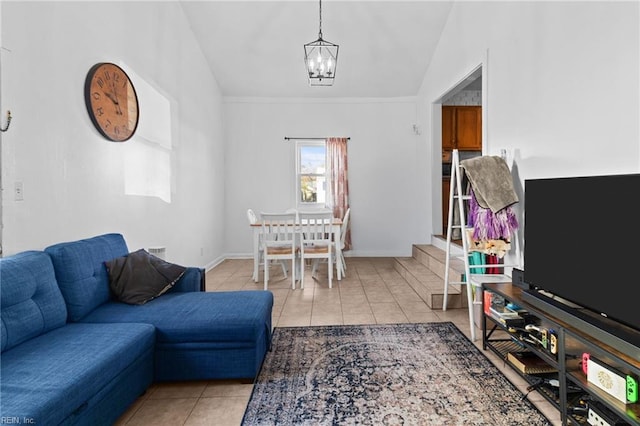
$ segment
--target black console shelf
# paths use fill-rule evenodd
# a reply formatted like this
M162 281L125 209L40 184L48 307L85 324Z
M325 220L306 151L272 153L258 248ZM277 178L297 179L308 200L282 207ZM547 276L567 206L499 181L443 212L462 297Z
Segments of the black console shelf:
M558 409L560 409L560 401L558 392L554 392L553 387L545 384L543 380L558 379L558 373L547 373L543 374L520 374L535 390L541 394ZM511 352L519 352L526 351L527 349L512 339L490 338L489 343L485 349L489 349L505 361L505 363L509 363L506 356ZM497 326L494 326L493 331L497 331Z
M556 316L554 311L541 310L539 306L529 303L521 288L505 283L485 283L482 287L483 292L482 341L484 350L490 350L503 359L547 400L560 411L562 425L590 425L589 417L600 413L606 419L629 425L640 426L640 403L624 403L588 381L581 367L582 354L587 353L624 375L630 375L640 380L640 360L635 356L639 348L626 341L621 345L615 345L615 340L598 338L601 334L575 327L578 322L564 314ZM508 354L515 352L531 352L557 371L556 373L526 374L508 360ZM499 309L489 310L491 304L496 304L496 300L508 306L516 305L520 309L515 311L522 320L510 318L510 310L505 314ZM552 333L556 340L552 351L550 337ZM548 386L549 378L553 382L556 386ZM595 424L599 420L595 417L590 420Z

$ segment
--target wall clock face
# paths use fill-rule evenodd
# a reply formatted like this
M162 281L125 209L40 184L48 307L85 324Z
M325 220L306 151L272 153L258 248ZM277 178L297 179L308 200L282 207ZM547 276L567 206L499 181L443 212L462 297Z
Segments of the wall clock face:
M90 117L94 125L103 136L111 141L122 142L128 140L134 134L137 127L139 116L138 101L135 89L127 74L118 66L112 63L98 63L89 70L85 82L85 102Z

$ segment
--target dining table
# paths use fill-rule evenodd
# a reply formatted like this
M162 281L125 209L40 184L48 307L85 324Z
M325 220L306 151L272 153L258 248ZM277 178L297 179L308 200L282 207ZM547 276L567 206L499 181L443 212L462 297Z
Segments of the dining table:
M254 261L253 278L254 282L258 282L260 261L259 262L260 240L260 236L262 233L262 223L258 221L249 225L253 231L253 257ZM342 218L333 218L331 228L333 236L333 241L337 243L333 245L336 257L334 258L339 259L341 254L341 236ZM342 280L341 268L337 268L337 280ZM300 277L300 273L296 273L297 279L298 281ZM297 224L291 224L291 226L295 226Z

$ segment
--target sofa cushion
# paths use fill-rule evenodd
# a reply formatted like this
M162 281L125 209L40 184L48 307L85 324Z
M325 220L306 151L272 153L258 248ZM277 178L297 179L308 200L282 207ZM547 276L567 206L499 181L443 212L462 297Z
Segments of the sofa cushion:
M59 286L67 306L69 320L78 321L98 306L111 299L108 274L104 265L104 261L128 254L128 248L122 235L113 233L76 241L59 243L46 248L45 250L51 257Z
M143 357L147 359L147 364L151 364L155 337L154 328L147 324L84 324L72 323L25 342L2 354L0 394L2 402L2 418L19 417L29 419L36 425L57 425L69 417L91 408L92 397L108 386L124 371ZM144 388L151 384L150 376Z
M259 290L248 291L210 292L168 293L143 305L131 305L115 302L105 303L84 318L82 322L143 322L156 326L157 343L212 342L223 344L242 342L254 343L271 323L270 313L273 305L273 296L271 292Z
M110 287L117 300L130 304L143 304L163 294L170 289L185 272L185 267L167 262L149 253L143 248L127 255L106 261L105 265L109 276Z
M41 251L28 251L0 259L0 275L1 279L0 300L1 325L0 332L2 353L3 352L27 340L62 326L66 323L67 312L64 301L56 282L54 270L51 260L47 254Z

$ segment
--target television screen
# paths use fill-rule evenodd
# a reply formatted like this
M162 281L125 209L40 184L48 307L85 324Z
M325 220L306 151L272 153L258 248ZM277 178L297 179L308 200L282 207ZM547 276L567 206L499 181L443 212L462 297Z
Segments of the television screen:
M525 180L524 219L524 278L526 283L631 327L640 330L640 215L635 209L634 199L640 194L640 174L535 179Z

